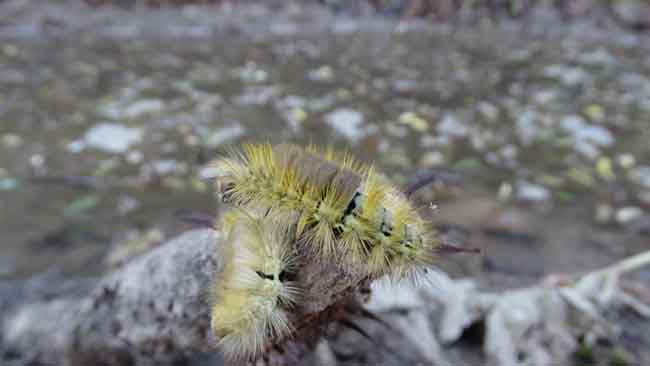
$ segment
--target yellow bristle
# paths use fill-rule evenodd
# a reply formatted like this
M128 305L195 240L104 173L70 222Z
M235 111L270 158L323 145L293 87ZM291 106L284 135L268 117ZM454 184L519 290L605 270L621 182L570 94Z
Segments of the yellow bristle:
M349 155L338 153L330 148L324 150L311 146L305 149L291 145L272 146L268 144L244 146L243 154L217 160L215 164L219 171L218 188L227 200L240 207L271 211L270 215L277 215L285 226L295 228L297 241L325 260L342 258L342 263L350 265L364 265L369 274L376 277L386 274L402 277L419 266L432 264L434 248L439 244L435 232L428 226L408 199L370 166L359 163Z
M283 272L292 271L295 260L295 254L291 241L294 237L280 225L276 225L274 219L252 210L248 212L235 208L222 217L222 228L226 237L222 254L224 265L214 282L211 316L211 323L214 334L219 338L219 345L228 359L254 359L269 345L273 338L282 338L290 335L291 327L287 319L287 311L297 299L298 291L294 284L283 279Z

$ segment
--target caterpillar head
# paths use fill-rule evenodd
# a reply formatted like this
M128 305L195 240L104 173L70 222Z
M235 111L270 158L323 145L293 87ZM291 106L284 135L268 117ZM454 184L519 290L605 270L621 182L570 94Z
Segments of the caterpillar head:
M272 219L266 218L254 211L249 212L235 209L224 215L222 222L224 232L227 237L224 253L224 267L215 280L214 296L211 314L211 323L214 334L219 338L219 346L229 359L254 359L270 344L272 339L285 337L290 334L292 329L287 318L287 311L296 303L298 291L292 280L291 274L294 269L294 253L286 231L274 223Z

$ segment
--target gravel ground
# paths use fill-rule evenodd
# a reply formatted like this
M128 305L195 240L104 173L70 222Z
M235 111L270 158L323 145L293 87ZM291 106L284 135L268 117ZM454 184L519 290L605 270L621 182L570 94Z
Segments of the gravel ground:
M483 248L482 256L446 259L440 266L451 274L475 277L485 288L500 289L536 283L548 273L576 273L598 268L647 248L650 231L650 71L648 35L623 29L617 22L586 17L564 21L539 8L522 19L505 16L496 21L432 22L428 19L398 20L406 8L384 6L382 15L365 5L357 9L300 2L287 4L227 3L220 7L92 8L73 1L37 2L9 0L0 2L0 231L3 235L0 259L0 278L20 278L54 266L69 274L100 273L180 232L173 214L179 210L218 211L218 206L202 176L207 161L231 144L252 140L305 143L326 141L373 162L401 185L415 172L432 169L461 177L457 182L438 185L417 194L424 207L433 202L439 207L429 215L438 227L459 244ZM650 271L638 271L634 279L649 282Z

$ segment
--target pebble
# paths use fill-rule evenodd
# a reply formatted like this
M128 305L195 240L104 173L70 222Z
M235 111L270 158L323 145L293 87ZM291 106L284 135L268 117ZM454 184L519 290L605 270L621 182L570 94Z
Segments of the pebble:
M17 188L19 184L18 180L14 178L7 177L5 178L0 178L0 191L9 191L13 190Z
M488 102L482 101L478 103L477 108L480 113L485 117L487 121L492 122L496 121L498 117L499 113L499 109L494 105Z
M135 198L129 195L122 195L118 198L117 207L117 212L121 215L125 215L139 208L141 203Z
M37 168L42 168L45 163L45 157L41 154L36 153L38 154L34 154L29 158L29 162L32 167Z
M538 138L540 131L536 121L538 116L536 112L529 109L527 109L519 113L515 121L516 125L516 130L520 140L523 145L529 145Z
M241 124L237 123L232 125L221 128L216 131L209 136L207 140L207 145L211 147L217 147L226 143L244 136L245 132L246 132L244 128Z
M248 62L243 68L239 69L239 76L242 81L246 82L257 83L261 83L267 81L268 77L269 77L268 73L264 70L259 68L254 62Z
M393 137L399 138L403 138L407 136L409 132L409 131L405 126L397 125L396 123L392 122L388 122L385 126L385 130L387 135Z
M414 80L399 79L397 80L393 80L392 83L392 87L396 93L408 93L417 91L419 86L418 82Z
M581 116L575 115L570 115L563 118L560 125L563 129L577 140L591 143L601 147L610 147L614 142L614 137L610 131L604 127L601 126L588 124Z
M586 187L592 187L594 184L594 179L589 171L583 168L571 167L567 173L567 177L573 181Z
M441 166L446 163L445 155L438 151L431 151L423 154L419 162L421 166L426 167L434 167Z
M365 134L362 125L364 117L361 113L353 109L347 108L339 108L325 115L325 122L337 131L341 135L353 142L359 141L363 136Z
M178 161L171 159L167 159L165 160L158 160L151 163L153 169L157 174L162 175L166 175L182 170L180 166Z
M312 81L316 81L323 82L332 80L334 76L334 72L332 68L326 65L313 70L309 70L307 73L307 78Z
M642 165L644 166L639 166L630 171L630 176L633 181L642 186L646 188L650 189L650 166L646 165Z
M0 277L12 275L17 269L17 260L11 256L7 256L3 255L4 256L0 256Z
M545 76L556 79L563 83L564 85L569 86L576 86L585 82L588 77L588 75L583 69L575 67L571 67L563 65L552 65L545 68L543 72Z
M533 94L533 101L539 105L546 105L554 101L558 97L558 93L554 90L541 90Z
M8 148L16 148L22 145L23 140L22 137L16 134L11 133L7 133L2 135L1 140L3 145Z
M133 128L114 123L100 123L89 129L85 134L83 139L86 145L86 146L110 153L120 153L124 152L132 145L140 141L142 137L142 131L138 128Z
M423 132L428 130L429 126L428 122L424 119L416 114L412 112L405 112L400 115L398 121L402 124L406 125L410 127L414 130L419 132Z
M88 212L92 210L99 204L100 200L99 196L91 194L76 199L67 204L63 211L64 216L69 217L75 216L79 216Z
M611 181L616 178L615 174L613 170L612 163L611 159L606 157L601 157L597 162L596 166L596 170L599 176L603 179L607 181Z
M647 1L639 0L627 0L625 1L614 1L611 6L612 12L616 14L621 21L628 26L633 27L644 28L650 26L650 5Z
M604 48L602 47L592 51L583 53L578 56L579 61L584 64L596 66L605 66L610 65L615 63L616 61L615 57Z
M609 223L612 219L614 215L614 210L610 205L606 204L599 204L596 208L594 220L600 224L604 224Z
M86 146L85 142L82 140L77 139L71 142L66 145L66 149L70 152L74 154L76 154L82 152Z
M302 123L308 118L308 114L304 108L297 107L299 108L292 108L287 112L285 117L290 127L294 133L299 133Z
M583 112L590 120L594 121L598 121L602 122L604 119L605 115L604 108L601 106L597 104L590 104L584 108Z
M650 190L648 191L639 192L638 197L639 201L644 205L650 207Z
M125 108L123 112L123 117L131 119L141 117L149 114L158 113L162 110L164 106L163 101L156 99L144 99L135 102L126 108Z
M498 190L497 197L500 201L508 201L512 195L512 193L513 189L511 184L506 182L502 182Z
M233 101L236 104L241 106L258 105L264 105L272 101L274 97L276 97L279 92L279 88L271 86L252 86L246 89L245 89L243 93L235 97Z
M643 211L641 208L633 206L628 206L620 209L616 212L616 220L619 224L624 225L629 223L639 218L643 215Z
M525 202L540 203L548 201L551 197L551 192L546 188L540 185L530 183L528 182L522 181L517 184L516 195L517 199Z
M464 125L454 116L450 114L446 114L437 126L437 130L439 134L451 136L456 137L464 137L468 135L469 129Z
M127 162L134 165L139 163L143 161L144 157L143 153L140 151L135 150L128 153L126 157Z
M560 127L574 140L576 151L593 160L597 158L600 154L599 148L604 147L610 147L614 142L614 136L609 130L601 126L588 124L583 117L576 115L564 116L560 123Z
M633 167L636 163L636 158L631 154L629 154L625 153L627 154L622 154L618 156L617 160L619 165L625 169L629 169Z

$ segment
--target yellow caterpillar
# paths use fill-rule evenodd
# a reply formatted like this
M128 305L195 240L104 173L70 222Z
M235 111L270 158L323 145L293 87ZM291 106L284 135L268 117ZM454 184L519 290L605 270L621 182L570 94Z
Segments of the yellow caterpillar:
M296 303L299 291L291 280L295 264L295 253L293 249L292 237L286 229L274 224L274 220L254 210L246 211L235 208L224 215L221 225L226 238L224 242L223 259L224 265L214 282L211 316L211 324L214 334L220 338L219 345L228 359L256 359L274 339L281 339L291 334L292 328L287 318L287 311Z
M436 233L420 215L406 196L369 166L358 163L349 156L328 150L323 152L313 148L304 149L293 145L252 145L245 145L243 151L234 153L229 157L218 159L212 163L217 172L217 190L225 201L246 209L268 210L271 216L279 217L278 222L294 226L296 239L301 245L326 260L342 258L346 264L362 265L373 278L389 273L399 278L412 273L415 269L432 264L436 247L440 244Z

